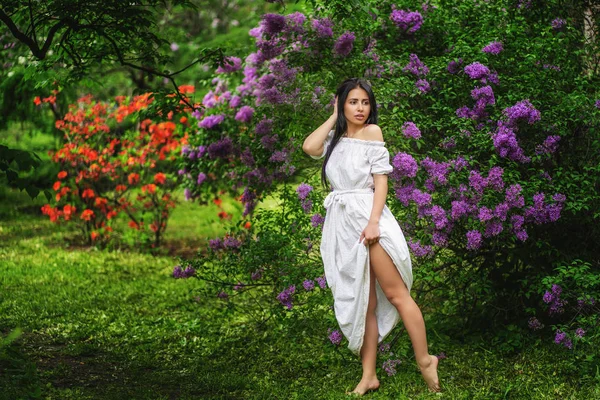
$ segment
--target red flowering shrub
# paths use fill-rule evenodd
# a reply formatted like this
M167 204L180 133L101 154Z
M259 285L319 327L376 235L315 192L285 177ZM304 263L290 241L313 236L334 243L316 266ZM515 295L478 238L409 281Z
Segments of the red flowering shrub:
M104 243L110 238L116 217L121 214L130 221L127 226L138 231L135 237L157 247L165 230L170 211L175 205L171 192L175 187L173 168L176 153L187 140L187 118L188 108L180 107L176 119L173 112L158 120L143 118L139 115L153 102L150 92L130 99L123 96L116 97L115 102L95 101L91 95L84 96L71 106L63 119L56 122L56 127L64 132L65 145L51 156L53 161L62 165L53 188L55 195L53 203L42 206L42 212L55 222L70 221L80 224L87 243ZM185 87L186 94L194 90Z

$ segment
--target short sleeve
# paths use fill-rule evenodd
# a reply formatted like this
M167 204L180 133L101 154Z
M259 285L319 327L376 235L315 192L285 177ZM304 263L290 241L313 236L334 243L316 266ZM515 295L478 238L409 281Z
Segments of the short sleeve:
M368 155L369 162L371 166L371 174L388 174L392 172L393 168L390 164L390 156L388 151L385 146L381 145L382 146L370 146L369 150Z
M323 152L321 155L317 156L309 155L314 159L319 159L323 157L326 153L329 145L334 135L334 130L331 130L328 134L323 144Z

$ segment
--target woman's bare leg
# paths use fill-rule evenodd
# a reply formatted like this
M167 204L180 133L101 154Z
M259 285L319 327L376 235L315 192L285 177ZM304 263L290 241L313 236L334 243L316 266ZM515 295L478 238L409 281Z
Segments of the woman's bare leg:
M439 391L439 383L437 372L438 358L428 353L425 324L422 314L418 306L408 291L406 286L394 264L390 257L379 243L374 243L369 246L371 266L382 289L389 301L395 306L399 313L412 342L416 360L420 368L422 374L430 390L435 391Z
M375 313L377 302L375 284L375 274L371 268L370 275L370 283L369 300L366 318L365 332L362 346L360 351L363 369L363 372L361 380L352 393L364 394L369 390L377 389L380 385L376 375L376 362L378 335L378 328Z

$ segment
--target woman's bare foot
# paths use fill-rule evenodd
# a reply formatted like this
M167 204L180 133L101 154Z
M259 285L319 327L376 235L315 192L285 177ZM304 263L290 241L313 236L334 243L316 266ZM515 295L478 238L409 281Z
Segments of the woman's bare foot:
M379 383L378 379L376 377L370 379L362 378L358 385L356 387L352 392L346 392L346 394L354 394L363 395L369 391L373 391L378 389L380 384Z
M439 361L437 357L429 354L430 361L427 365L423 364L424 365L419 365L422 375L426 382L430 391L433 392L440 392L440 387L437 372L438 363Z

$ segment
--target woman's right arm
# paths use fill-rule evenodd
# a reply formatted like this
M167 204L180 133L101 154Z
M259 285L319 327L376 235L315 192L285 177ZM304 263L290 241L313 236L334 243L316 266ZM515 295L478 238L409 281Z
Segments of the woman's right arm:
M328 134L335 126L337 119L337 95L334 102L334 111L332 115L319 127L306 138L303 144L302 148L305 153L309 155L314 157L318 157L322 155L324 150L323 145L326 139Z

